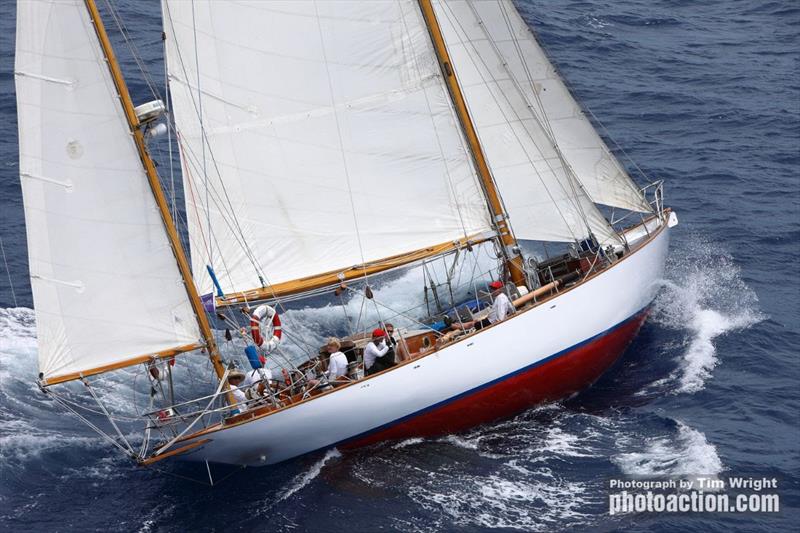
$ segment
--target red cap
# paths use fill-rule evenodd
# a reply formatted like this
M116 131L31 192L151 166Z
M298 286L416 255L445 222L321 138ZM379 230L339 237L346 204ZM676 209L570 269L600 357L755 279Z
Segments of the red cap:
M385 330L378 328L373 330L372 334L372 338L382 337L386 336Z
M491 289L498 289L503 288L504 284L500 281L494 281L488 284Z

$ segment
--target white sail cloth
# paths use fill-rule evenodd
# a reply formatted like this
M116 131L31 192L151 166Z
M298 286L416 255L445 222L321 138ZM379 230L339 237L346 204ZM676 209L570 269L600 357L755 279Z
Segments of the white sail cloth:
M549 122L552 138L593 202L640 212L653 211L641 195L638 188L595 130L536 40L533 34L514 6L512 0L446 0L443 5L439 0L437 12L441 19L449 19L460 24L464 32L461 36L482 54L489 58L488 49L494 46L496 59L489 61L487 69L505 90L513 82L525 96L525 105L530 105L542 121Z
M34 0L18 2L15 70L19 125L20 170L27 228L30 271L36 313L40 371L47 380L121 363L136 357L198 342L200 335L161 220L86 7L82 0Z
M492 173L505 202L517 238L550 241L575 241L587 238L590 230L600 242L617 242L618 238L605 219L569 171L567 164L528 104L524 94L504 67L504 62L481 26L470 3L462 2L434 2L438 20L465 100Z
M401 254L483 232L492 228L486 204L448 96L419 7L414 0L338 1L261 1L227 2L163 0L168 65L174 115L180 137L193 268L202 290L212 290L204 266L213 264L225 292L259 287L259 267L269 285Z

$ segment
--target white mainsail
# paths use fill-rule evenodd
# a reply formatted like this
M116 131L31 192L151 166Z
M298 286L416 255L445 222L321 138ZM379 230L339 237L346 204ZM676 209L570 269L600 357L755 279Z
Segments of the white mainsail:
M20 171L25 210L31 280L36 313L40 371L48 382L123 365L132 359L198 344L200 334L158 211L85 4L82 0L33 0L18 2L15 70L19 125Z
M466 47L482 57L487 66L485 72L501 91L509 95L520 92L524 95L524 101L511 103L532 109L543 123L549 123L553 140L592 200L597 203L640 212L653 211L641 196L639 189L595 130L538 43L531 31L514 6L512 0L438 0L437 13L444 28L446 22L459 27L458 38L452 45ZM457 35L452 30L449 34L451 39ZM486 94L487 99L498 96Z
M212 290L205 266L212 263L226 292L260 287L259 272L270 285L401 254L488 231L492 227L485 200L441 76L441 72L417 3L412 0L342 1L264 1L226 2L164 0L163 7L173 111L180 138L193 269L203 291Z
M590 230L600 242L617 242L618 238L603 216L570 173L564 160L528 104L524 94L514 83L468 3L435 0L434 5L442 32L471 117L498 188L503 196L516 236L522 239L570 242L587 238Z

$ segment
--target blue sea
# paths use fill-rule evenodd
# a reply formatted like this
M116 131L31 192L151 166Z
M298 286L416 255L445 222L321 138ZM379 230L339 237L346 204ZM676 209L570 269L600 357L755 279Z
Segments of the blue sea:
M449 437L388 443L349 453L333 450L272 467L231 471L229 479L209 488L204 466L164 462L157 470L136 468L45 398L36 388L36 331L27 272L25 230L18 174L16 114L13 73L15 10L12 0L0 0L0 237L7 267L0 261L0 531L119 531L144 532L231 531L707 531L797 531L800 518L800 97L800 4L794 1L715 0L611 1L518 0L518 6L579 98L603 124L601 131L652 179L665 179L667 202L679 215L663 286L650 319L621 360L595 386L569 401L534 408L515 417ZM733 476L777 478L780 513L652 513L609 515L609 479L698 476L723 479ZM159 2L153 0L114 0L156 84L163 87ZM135 102L147 101L150 95L129 54L121 53ZM118 31L111 32L118 49L124 48Z

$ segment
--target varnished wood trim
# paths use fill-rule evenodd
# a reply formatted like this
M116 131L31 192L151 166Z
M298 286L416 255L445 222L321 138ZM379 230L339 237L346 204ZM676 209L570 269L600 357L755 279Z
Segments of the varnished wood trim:
M205 444L211 441L211 439L206 439L194 442L193 442L179 448L161 454L157 456L152 456L146 459L139 461L139 466L148 466L159 461L173 456L182 454Z
M116 370L157 359L165 359L173 357L177 355L199 349L205 346L200 343L195 343L148 354L134 357L121 361L115 363L68 374L61 375L42 380L42 385L49 386L90 376Z
M342 270L331 271L313 276L285 282L265 287L229 294L222 298L217 298L217 306L222 307L253 301L280 297L312 290L340 283L389 270L469 245L475 245L485 242L488 238L478 235L444 243L360 265L353 266Z

